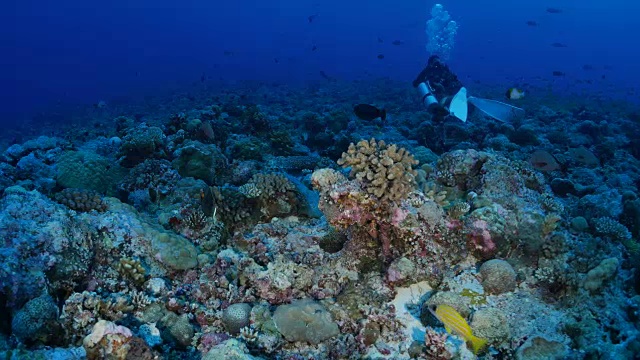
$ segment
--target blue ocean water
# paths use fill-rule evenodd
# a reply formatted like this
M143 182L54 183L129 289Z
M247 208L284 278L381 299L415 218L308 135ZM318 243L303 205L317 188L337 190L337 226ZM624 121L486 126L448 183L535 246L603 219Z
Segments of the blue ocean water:
M3 4L0 19L0 310L0 358L21 359L640 359L640 49L638 45L640 3L620 0L477 1L357 0L116 1L24 1Z
M159 89L195 81L204 73L212 79L274 81L297 84L319 79L320 70L339 78L386 77L402 81L411 80L424 64L427 56L425 26L432 2L408 0L400 3L392 1L279 1L273 2L251 1L218 2L188 1L179 5L162 1L147 2L110 1L99 6L81 1L68 1L63 4L38 1L12 2L2 14L2 46L3 112L18 114L58 102L90 103L113 97L147 94ZM523 82L544 86L551 83L557 91L578 92L584 88L587 93L635 100L639 97L633 91L640 79L636 65L640 54L632 39L640 30L636 17L640 5L623 0L603 1L442 2L460 26L450 63L462 77L500 85ZM550 75L555 70L566 72L566 78L556 79ZM553 15L544 10L549 7L561 8L563 13ZM555 42L568 44L567 48L550 47ZM577 80L593 80L594 84L576 84ZM403 46L392 46L394 40L404 41ZM594 70L584 71L583 65L591 65ZM535 21L538 26L527 26L526 21ZM376 58L377 54L385 54L383 62ZM311 24L307 18L318 15Z

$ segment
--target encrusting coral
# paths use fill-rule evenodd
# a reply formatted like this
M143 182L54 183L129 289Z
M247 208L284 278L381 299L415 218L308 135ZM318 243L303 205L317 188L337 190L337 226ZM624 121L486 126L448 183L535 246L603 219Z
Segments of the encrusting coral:
M107 204L103 200L101 195L97 192L92 190L67 188L58 193L54 196L54 200L74 210L86 212L88 211L95 210L103 213L107 208Z

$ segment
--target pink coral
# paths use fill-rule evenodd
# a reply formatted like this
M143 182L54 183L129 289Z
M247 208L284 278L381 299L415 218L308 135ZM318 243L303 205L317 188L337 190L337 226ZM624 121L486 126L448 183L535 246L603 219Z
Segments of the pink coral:
M441 334L431 328L427 328L425 335L425 341L426 349L425 354L427 359L436 360L448 360L452 358L451 354L446 348L447 333Z
M124 359L129 351L129 342L133 336L132 332L126 327L117 325L111 321L101 320L95 324L91 333L84 338L83 345L87 353L87 359L106 359L110 358L119 359Z
M392 225L396 226L400 226L401 223L406 219L409 214L409 210L401 207L397 207L392 210L391 223Z
M490 258L497 250L496 244L493 240L486 221L477 219L472 222L469 234L469 244L470 250L484 258Z
M210 349L222 343L230 338L229 334L223 333L209 332L203 334L200 338L200 344L198 347L199 350L201 350L203 354L207 353Z

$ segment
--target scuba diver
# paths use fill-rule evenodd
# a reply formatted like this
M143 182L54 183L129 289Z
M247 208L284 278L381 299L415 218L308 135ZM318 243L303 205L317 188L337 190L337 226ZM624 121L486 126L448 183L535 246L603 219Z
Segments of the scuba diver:
M469 109L468 104L469 102L485 114L502 122L509 122L524 115L524 110L499 101L474 97L467 97L466 89L453 72L435 55L431 55L424 69L419 73L413 83L421 97L422 102L433 117L433 122L440 123L451 116L466 123Z

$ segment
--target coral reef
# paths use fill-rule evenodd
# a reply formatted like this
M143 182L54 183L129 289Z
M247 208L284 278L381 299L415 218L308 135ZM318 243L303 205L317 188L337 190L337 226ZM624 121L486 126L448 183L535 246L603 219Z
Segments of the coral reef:
M101 195L95 191L83 189L75 189L67 188L56 194L55 194L54 198L57 202L66 206L73 210L81 211L85 212L94 210L96 211L103 212L107 209L107 205L103 200Z
M240 333L241 329L249 325L250 316L251 310L251 305L244 303L240 303L236 304L232 304L223 311L222 317L222 321L227 331L232 334L236 334Z
M118 186L120 190L128 192L130 198L135 194L140 192L149 197L149 201L154 202L158 201L168 196L177 184L180 179L178 172L172 168L170 163L166 160L147 159L143 162L133 167L127 175Z
M37 342L45 344L55 344L59 339L53 335L61 330L60 326L57 321L58 315L58 309L52 297L46 294L29 301L14 316L11 323L11 329L14 335L22 342L29 344L33 342Z
M128 128L120 146L118 155L120 159L120 164L125 167L132 167L148 159L153 158L160 159L166 157L165 143L166 137L162 130L158 127L144 125Z
M83 346L87 353L87 359L126 359L130 348L129 342L133 335L129 329L125 327L116 325L115 323L104 320L99 320L94 326L91 333L83 341Z
M107 159L97 154L86 151L68 151L60 156L57 163L57 171L56 180L59 185L66 188L72 188L89 190L93 190L103 194L113 194L116 185L125 174L121 168Z
M482 285L485 291L491 294L500 294L514 290L516 286L516 274L511 265L507 262L503 260L494 259L486 262L481 265L479 271L480 275L482 278Z
M412 168L417 162L412 155L402 148L398 149L396 145L386 145L384 141L372 139L368 141L363 140L354 145L350 144L349 148L338 161L338 164L344 167L349 167L351 176L360 181L365 188L367 192L381 201L398 201L404 199L414 189L416 172Z
M180 175L184 177L191 177L205 181L207 184L212 185L215 183L222 183L221 175L226 170L227 164L227 160L217 146L204 144L197 141L186 141L181 147L174 151L173 156L174 159L172 163L173 167L177 169Z
M305 92L270 86L228 89L213 96L210 88L198 94L178 94L134 111L126 106L89 112L91 129L76 125L64 128L63 136L0 141L0 264L0 309L6 315L0 323L0 358L136 359L470 359L476 357L462 335L444 326L433 314L441 304L452 307L488 345L480 359L560 358L565 359L633 359L640 348L639 311L640 151L633 140L640 137L640 125L614 109L570 108L526 98L527 116L513 123L498 123L472 111L467 122L436 122L408 100L406 87L386 79L365 90L332 81ZM353 120L350 101L365 97L373 104L385 104L394 122ZM446 32L453 24L441 7L434 7L435 27Z
M273 318L277 329L287 340L292 342L299 341L305 341L313 344L317 344L339 334L339 329L337 324L332 321L330 313L320 304L308 299L296 301L290 304L279 306L274 313Z

